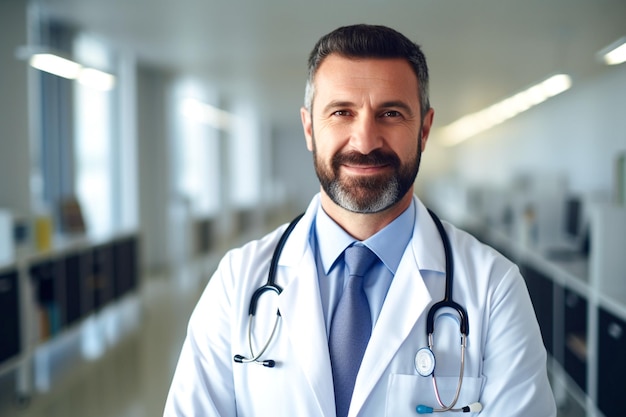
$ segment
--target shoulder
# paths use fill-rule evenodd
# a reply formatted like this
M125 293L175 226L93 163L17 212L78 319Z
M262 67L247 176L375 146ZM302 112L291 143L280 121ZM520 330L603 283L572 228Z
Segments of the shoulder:
M261 286L266 281L272 256L277 243L287 225L282 225L260 238L252 240L239 247L230 250L224 254L209 280L196 307L197 312L196 316L207 317L207 309L216 314L214 310L220 311L227 316L232 316L231 304L238 305L237 300L241 297L248 297L252 290Z
M491 259L500 259L506 263L513 264L511 261L495 249L481 241L472 234L464 230L444 221L445 229L449 236L452 243L456 250L462 250L469 251L475 254L475 256L485 257Z

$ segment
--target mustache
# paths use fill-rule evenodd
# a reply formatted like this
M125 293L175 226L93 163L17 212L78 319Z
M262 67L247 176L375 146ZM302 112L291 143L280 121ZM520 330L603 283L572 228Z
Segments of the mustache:
M336 169L341 165L345 164L356 165L373 165L377 166L388 165L396 167L400 165L401 162L399 157L393 152L386 152L378 149L367 154L363 154L355 151L335 154L332 160L332 166Z

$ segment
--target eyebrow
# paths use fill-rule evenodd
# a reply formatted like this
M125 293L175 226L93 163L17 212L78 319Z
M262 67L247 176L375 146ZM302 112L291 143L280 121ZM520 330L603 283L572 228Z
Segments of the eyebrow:
M352 102L348 101L344 101L334 100L336 101L332 101L326 105L323 109L324 114L329 112L330 110L340 108L346 108L353 107L356 105Z

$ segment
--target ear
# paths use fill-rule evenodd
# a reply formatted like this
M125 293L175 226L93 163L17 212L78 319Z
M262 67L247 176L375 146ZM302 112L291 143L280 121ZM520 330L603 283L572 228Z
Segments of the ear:
M301 111L301 119L305 137L307 148L311 152L313 148L312 115L310 113L305 107L302 107L300 113Z
M425 149L427 140L428 140L432 125L434 116L434 109L430 108L425 116L424 116L422 124L421 133L422 140L421 141L421 147L422 153Z

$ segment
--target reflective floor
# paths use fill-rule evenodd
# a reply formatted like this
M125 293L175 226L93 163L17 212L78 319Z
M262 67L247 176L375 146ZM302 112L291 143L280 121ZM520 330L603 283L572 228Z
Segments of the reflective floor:
M10 373L0 377L0 417L151 417L161 415L169 384L185 333L187 320L218 259L198 262L173 274L144 277L141 293L127 298L112 308L105 310L68 333L60 340L50 344L37 354L33 371L37 389L27 403L16 403L13 377ZM560 395L559 417L584 417L585 413L579 403L566 395Z

